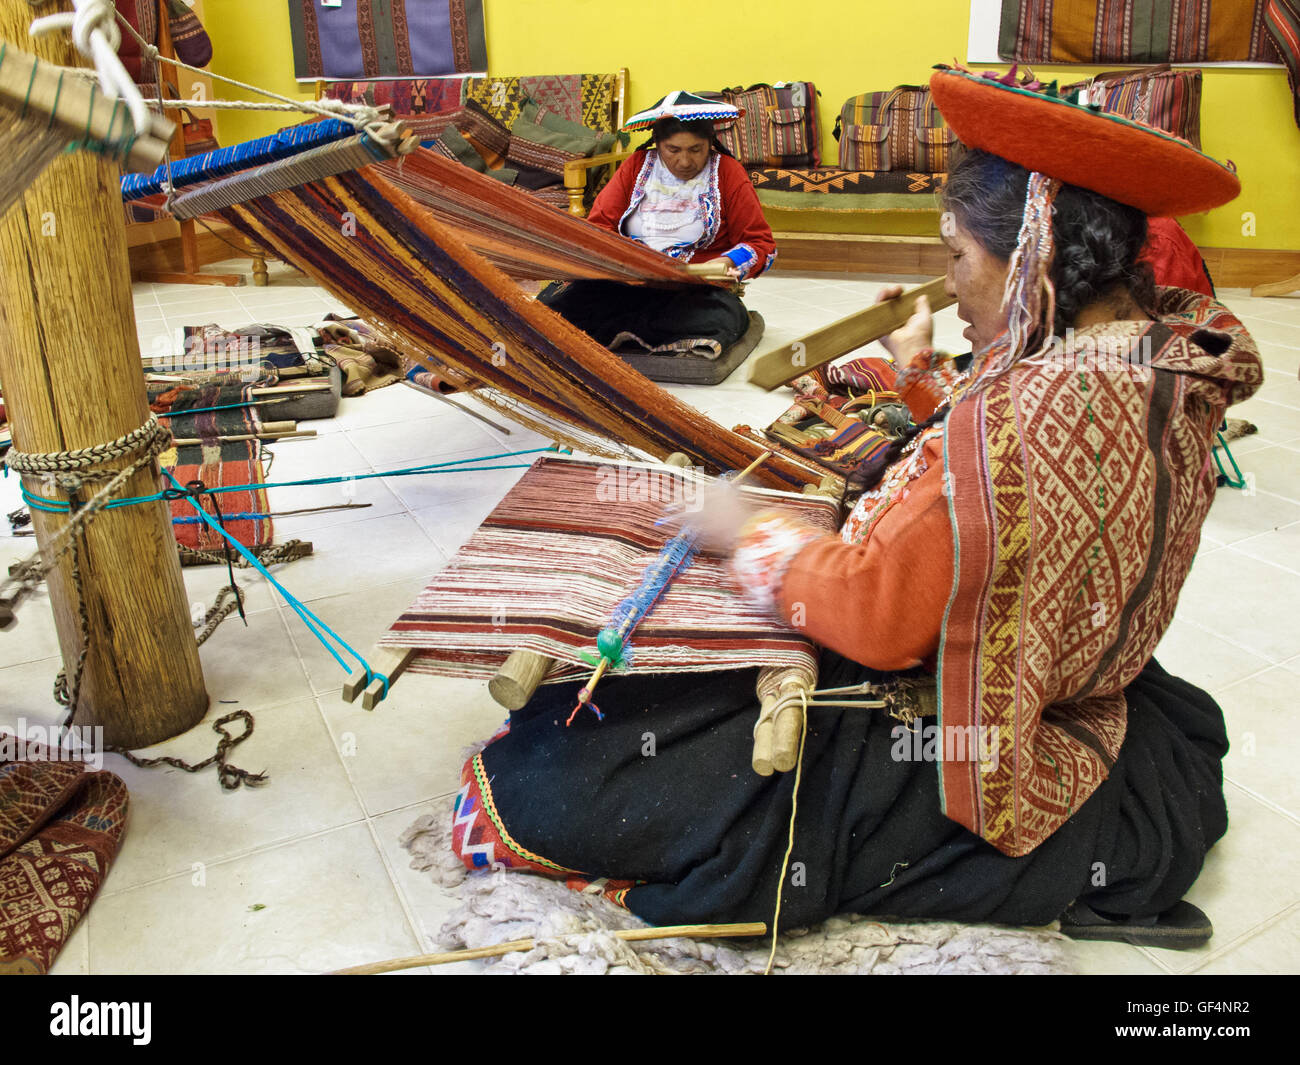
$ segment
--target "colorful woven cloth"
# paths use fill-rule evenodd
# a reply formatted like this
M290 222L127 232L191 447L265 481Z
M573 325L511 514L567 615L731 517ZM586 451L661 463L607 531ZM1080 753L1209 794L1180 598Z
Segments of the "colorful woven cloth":
M749 173L762 206L784 210L850 211L855 212L890 211L939 211L937 195L943 187L947 174L926 174L901 171L858 171L825 168L821 169L754 169Z
M1265 24L1270 34L1273 45L1287 70L1288 82L1294 98L1294 111L1296 123L1300 127L1300 3L1295 0L1267 0L1265 14Z
M352 0L332 8L310 0L289 0L289 12L296 79L303 80L324 78L335 79L408 78L480 72L487 69L482 0Z
M1193 63L1231 61L1276 61L1263 20L1268 0L1232 3L1182 3L1177 0L1155 0L1139 6L1128 0L1003 0L998 51L1003 59L1041 63Z
M464 79L450 78L426 78L422 79L397 79L378 81L343 81L327 83L324 96L346 103L374 106L390 106L397 117L436 115L452 112L461 106Z
M575 74L519 77L477 77L464 80L462 102L475 101L508 127L513 124L529 101L558 114L565 119L601 132L615 132L613 117L614 96L617 79L617 74Z
M522 293L517 285L478 252L506 261L514 254L526 270L551 263L550 278L577 274L615 279L636 275L645 282L661 276L695 284L680 264L571 216L549 210L533 198L431 153L420 156L429 173L445 176L448 187L442 210L467 215L452 228L387 181L374 166L247 202L221 212L243 234L272 248L389 336L400 350L436 371L444 364L486 385L479 396L517 421L612 458L634 449L658 459L678 450L712 471L743 468L766 448L721 426L656 385L573 326ZM778 455L756 470L755 481L775 487L798 488L820 480L820 472ZM348 226L338 220L350 211Z
M616 607L632 592L673 532L655 524L672 501L690 505L701 485L697 474L669 467L544 457L535 464L381 640L381 646L418 649L411 670L462 677L492 677L512 651L523 649L557 659L549 681L576 676L592 668L582 654L594 651L598 632L609 624ZM806 637L775 624L734 592L720 558L699 555L676 579L632 635L630 668L640 672L700 672L765 665L814 669L815 652ZM762 491L758 499L819 528L833 531L838 519L838 506L825 499Z
M109 772L87 772L83 763L72 761L47 761L44 750L29 744L22 760L6 760L13 738L7 737L0 756L0 973L46 973L97 893L118 850L126 827L129 797L124 782Z
M240 491L220 493L216 497L200 494L196 500L215 520L219 506L222 526L241 544L253 551L273 543L273 527L263 474L259 440L229 440L222 437L257 434L262 423L253 406L236 406L251 400L247 385L219 386L179 386L151 396L151 410L172 415L165 419L176 439L199 439L203 443L168 447L158 459L183 488L198 480L207 488L247 485L254 486ZM200 517L189 500L179 498L168 502L176 543L189 550L223 554L227 541ZM185 415L184 410L199 410L197 414Z

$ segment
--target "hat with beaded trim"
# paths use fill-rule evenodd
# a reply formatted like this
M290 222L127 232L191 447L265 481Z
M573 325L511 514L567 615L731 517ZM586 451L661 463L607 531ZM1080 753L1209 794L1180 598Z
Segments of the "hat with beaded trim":
M637 131L649 129L659 120L668 117L674 117L684 122L733 120L744 115L744 110L720 100L713 100L682 90L668 94L650 107L632 116L620 128L625 131Z
M977 148L1064 183L1085 188L1158 217L1196 213L1227 203L1241 192L1237 173L1171 133L1059 96L1054 85L1033 81L1015 82L1015 68L1008 75L986 74L941 67L930 77L933 100L958 139L969 148Z

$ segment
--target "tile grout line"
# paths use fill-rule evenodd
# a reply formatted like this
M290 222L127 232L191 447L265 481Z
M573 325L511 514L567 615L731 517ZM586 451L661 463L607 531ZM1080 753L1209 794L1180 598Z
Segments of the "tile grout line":
M202 863L205 870L222 866L238 861L270 852L276 849L319 838L362 824L365 820L363 806L362 816L338 825L260 845L210 861ZM192 870L166 874L122 888L111 891L101 890L95 898L120 897L136 891L192 875Z
M423 953L430 952L432 945L430 940L425 937L415 913L414 908L398 880L397 874L379 837L378 831L372 820L368 818L366 823L392 888L401 908L418 949Z
M1272 800L1251 789L1233 777L1225 775L1224 780L1232 785L1244 794L1255 800L1261 805L1296 825L1300 828L1300 816L1282 807Z
M1240 935L1189 968L1177 970L1182 975L1190 975L1196 973L1262 934L1300 910L1300 900Z
M1281 665L1283 662L1291 660L1298 656L1290 654L1277 661L1271 656L1245 646L1225 635L1188 618L1175 615L1175 619L1193 627L1208 635L1214 636L1238 650L1257 658L1261 658L1269 663L1269 668ZM1248 679L1266 671L1264 668L1241 679Z

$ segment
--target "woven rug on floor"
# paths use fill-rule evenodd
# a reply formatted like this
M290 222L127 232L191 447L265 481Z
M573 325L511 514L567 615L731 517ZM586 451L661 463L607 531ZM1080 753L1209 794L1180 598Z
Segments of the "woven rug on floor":
M647 925L598 893L581 893L545 877L503 871L469 873L451 848L452 811L449 801L445 814L421 816L399 839L412 856L411 868L427 872L439 885L458 896L459 905L440 927L439 950L477 948L522 938L538 939L535 949L485 960L485 973L539 975L714 974L762 974L771 940L670 940L629 943L614 937L614 931ZM1051 975L1072 972L1063 945L1067 940L1055 931L940 922L882 923L866 916L837 916L810 930L794 930L780 937L773 972L783 974L988 974Z
M0 752L0 974L46 974L97 894L118 851L126 828L129 800L125 783L111 772L89 772L80 761L49 761L46 750L29 744L23 762ZM10 750L16 741L11 737L0 744L0 751Z

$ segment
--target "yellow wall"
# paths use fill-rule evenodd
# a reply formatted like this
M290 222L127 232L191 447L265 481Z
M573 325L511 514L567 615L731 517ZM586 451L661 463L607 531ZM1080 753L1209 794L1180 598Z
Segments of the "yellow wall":
M698 89L788 79L812 80L821 91L823 154L833 164L837 147L829 132L843 100L858 93L925 81L931 64L966 58L969 0L909 0L905 3L822 0L801 8L787 0L710 4L701 0L660 0L632 3L621 0L485 0L491 73L530 74L630 69L630 108L635 111L675 88ZM1300 131L1295 124L1285 72L1281 69L1207 69L1203 79L1202 140L1207 153L1236 163L1243 183L1243 195L1231 205L1182 222L1200 245L1300 250ZM216 72L310 99L294 85L287 7L282 0L206 0L206 21L214 41ZM881 227L869 217L834 216L811 223L807 214L782 212L771 220L778 230L810 228L868 232ZM284 125L281 116L225 112L220 121L221 143L232 143ZM1040 67L1038 75L1075 82L1101 68ZM1243 235L1243 211L1255 215L1255 236Z

